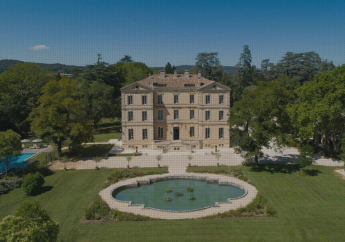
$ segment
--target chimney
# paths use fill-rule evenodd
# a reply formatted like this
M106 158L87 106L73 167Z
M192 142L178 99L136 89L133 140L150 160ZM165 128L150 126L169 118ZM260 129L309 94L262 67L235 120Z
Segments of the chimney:
M177 79L177 70L174 70L174 77L172 78Z
M165 79L165 71L160 71L160 79Z
M185 70L185 78L189 78L189 70Z
M201 77L201 71L198 71L198 79L202 78Z

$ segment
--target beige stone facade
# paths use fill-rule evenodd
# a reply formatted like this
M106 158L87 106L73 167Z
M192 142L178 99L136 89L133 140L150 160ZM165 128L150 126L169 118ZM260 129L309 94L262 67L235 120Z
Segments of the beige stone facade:
M166 74L162 72L131 84L121 89L122 107L122 140L124 149L161 149L165 152L170 151L183 151L217 146L217 148L228 147L230 142L229 131L229 127L227 122L230 105L230 89L225 86L197 75L191 75L187 70L184 74Z

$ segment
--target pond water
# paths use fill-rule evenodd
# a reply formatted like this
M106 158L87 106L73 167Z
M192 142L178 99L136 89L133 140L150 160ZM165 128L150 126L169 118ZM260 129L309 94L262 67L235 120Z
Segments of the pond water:
M141 185L137 187L129 188L124 188L119 190L115 190L112 195L115 199L125 201L132 201L132 204L145 204L145 207L155 208L164 210L177 211L193 210L215 205L216 202L227 202L227 198L235 198L240 197L245 194L245 191L236 187L228 185L220 185L217 183L208 183L205 181L186 179L170 179L165 181L154 182L149 185ZM172 200L170 201L165 200L168 196ZM192 192L188 191L188 188L193 188ZM178 195L177 193L182 193L182 197ZM171 190L171 192L167 192L166 190ZM191 196L195 199L191 200Z

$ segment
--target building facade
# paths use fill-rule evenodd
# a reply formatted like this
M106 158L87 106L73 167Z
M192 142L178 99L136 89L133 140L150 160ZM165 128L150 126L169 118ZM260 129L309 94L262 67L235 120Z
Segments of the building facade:
M165 152L172 151L183 151L197 149L202 149L206 147L218 148L229 147L230 143L229 125L227 121L230 105L230 88L202 77L200 73L197 75L192 75L187 71L183 74L165 74L163 71L159 74L150 76L142 80L121 88L122 116L122 140L124 149L161 149Z

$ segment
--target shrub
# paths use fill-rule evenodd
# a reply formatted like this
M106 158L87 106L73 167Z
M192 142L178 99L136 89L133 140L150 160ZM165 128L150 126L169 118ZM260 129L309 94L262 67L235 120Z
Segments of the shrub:
M42 188L43 185L45 181L43 176L38 172L35 173L26 175L23 182L22 187L25 193L30 196L39 194L41 192Z
M110 209L107 203L103 201L99 196L98 198L94 200L94 202L91 206L90 208L85 209L85 214L86 220L98 220L107 219L110 211Z
M56 241L59 231L59 226L57 222L52 221L46 211L47 210L42 209L38 202L30 203L31 202L26 202L17 209L16 214L5 217L0 223L0 241L43 241L52 242Z

